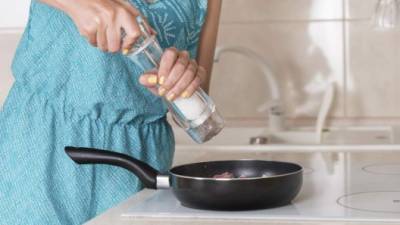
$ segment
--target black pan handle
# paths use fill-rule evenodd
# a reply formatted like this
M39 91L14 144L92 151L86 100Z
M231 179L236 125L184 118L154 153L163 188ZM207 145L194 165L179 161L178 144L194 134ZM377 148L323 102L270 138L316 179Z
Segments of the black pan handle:
M97 149L91 148L74 147L66 146L65 151L70 158L74 161L79 164L103 164L112 165L124 168L130 171L136 175L142 182L147 188L156 189L157 183L157 179L158 171L153 168L147 164L139 160L133 158L127 155L115 152Z

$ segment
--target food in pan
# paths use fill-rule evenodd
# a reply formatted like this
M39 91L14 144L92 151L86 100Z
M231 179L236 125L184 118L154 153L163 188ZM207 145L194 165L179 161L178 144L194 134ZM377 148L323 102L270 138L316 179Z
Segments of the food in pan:
M213 178L234 178L234 177L233 173L228 172L224 172L224 173L214 175Z
M216 174L212 177L215 178L251 178L251 177L243 175L238 176L240 177L235 177L233 173L229 172L224 172L220 174ZM263 177L267 177L270 175L266 174L264 174L260 177L265 178Z
M223 173L214 175L213 178L246 178L246 176L242 175L238 177L235 177L233 173L229 172L225 172Z

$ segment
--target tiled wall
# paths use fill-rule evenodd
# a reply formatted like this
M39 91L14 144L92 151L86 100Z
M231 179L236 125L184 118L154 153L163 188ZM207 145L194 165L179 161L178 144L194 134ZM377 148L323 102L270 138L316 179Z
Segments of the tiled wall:
M223 6L222 22L220 28L218 45L237 45L247 47L262 55L263 59L271 68L278 80L288 116L294 119L316 117L321 103L321 99L327 84L333 80L336 85L336 97L331 117L341 119L371 119L400 117L400 69L400 30L392 30L384 32L374 30L371 26L370 21L377 0L225 0ZM271 98L263 75L253 62L242 56L232 53L225 53L220 62L215 64L211 89L212 95L226 117L231 118L263 118L267 114L257 109Z
M20 36L20 32L13 32L2 30L0 28L0 110L2 105L13 82L13 78L12 76L10 67L12 59L18 40Z
M8 92L11 87L13 80L10 67L13 55L21 34L25 25L27 19L28 11L30 0L21 0L15 1L8 0L4 1L0 1L0 109L2 105Z
M328 83L333 81L336 85L336 96L331 117L340 119L389 118L400 118L400 72L400 29L382 32L371 29L370 20L377 0L224 0L218 42L218 46L227 45L244 46L256 51L271 68L277 78L288 116L295 119L312 118L317 114L321 103L321 99ZM250 60L236 54L226 53L214 67L211 88L211 94L225 117L232 119L251 119L264 118L267 114L259 108L270 99L269 89L261 70ZM6 23L4 14L0 14L0 106L12 82L9 66L19 35L19 31L11 28L22 25L24 21L19 15L15 23Z

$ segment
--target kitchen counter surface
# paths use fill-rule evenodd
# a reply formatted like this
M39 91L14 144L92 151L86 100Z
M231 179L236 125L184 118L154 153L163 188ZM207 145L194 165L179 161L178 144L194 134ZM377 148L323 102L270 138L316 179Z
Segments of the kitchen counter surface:
M368 224L372 225L395 224L400 224L400 163L398 163L400 152L384 152L377 151L366 153L350 153L346 152L330 153L268 153L256 155L258 159L296 162L304 167L304 179L302 191L292 204L287 206L257 211L224 212L220 211L195 210L182 207L169 190L152 190L146 189L131 197L120 204L86 223L88 225L126 225L130 224L141 225L173 224L177 225L184 224L203 225L216 224L220 225L259 224L277 224L284 225L288 224L337 225L342 224L351 225ZM213 157L219 157L216 152ZM239 154L238 158L245 158Z
M88 222L84 225L151 225L186 225L190 223L190 225L244 225L242 224L251 225L293 225L291 224L308 225L382 225L385 223L379 222L338 222L316 221L295 221L291 220L285 221L280 220L278 221L269 220L267 221L242 219L244 220L208 219L195 218L183 219L151 219L147 218L139 219L135 219L135 220L121 216L122 213L128 211L131 206L136 204L153 195L155 191L146 189L131 197L117 206L109 210ZM386 223L390 225L395 223Z

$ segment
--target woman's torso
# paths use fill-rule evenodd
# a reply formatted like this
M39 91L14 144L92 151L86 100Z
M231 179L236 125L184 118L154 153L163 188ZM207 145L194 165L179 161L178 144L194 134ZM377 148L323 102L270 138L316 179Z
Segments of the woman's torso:
M124 56L120 54L105 53L91 46L78 32L71 19L62 12L44 4L33 1L30 10L30 15L28 24L14 58L12 69L17 85L23 85L26 92L50 101L57 107L65 109L66 113L103 120L108 123L118 123L122 124L133 123L149 123L162 117L166 114L166 109L160 98L153 95L138 83L138 77L143 72ZM157 38L163 48L174 46L180 49L187 49L194 58L196 54L200 30L204 19L206 0L159 0L149 4L144 0L131 0L130 2L141 11L158 34Z

